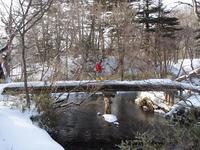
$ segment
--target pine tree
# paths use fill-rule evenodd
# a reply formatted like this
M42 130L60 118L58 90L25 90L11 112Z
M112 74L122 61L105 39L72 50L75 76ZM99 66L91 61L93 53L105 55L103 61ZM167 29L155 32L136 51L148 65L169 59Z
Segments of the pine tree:
M175 17L171 17L169 16L171 12L167 10L165 10L165 8L163 5L162 0L159 0L157 5L153 0L144 0L140 5L138 9L140 10L137 13L137 17L136 21L141 24L143 24L145 31L150 32L156 32L156 30L158 30L164 33L166 33L162 35L165 36L172 37L174 31L179 30L176 26L179 24L178 19Z
M163 77L167 72L167 66L166 62L168 58L167 57L167 52L168 52L161 42L164 42L170 39L174 39L175 37L175 32L181 29L177 28L177 27L179 23L177 18L175 17L170 16L170 11L166 9L163 5L162 0L159 0L156 2L152 0L145 0L141 2L137 15L136 22L138 22L142 28L145 32L144 45L145 51L147 52L147 56L151 58L154 63L155 67L159 66L160 70L160 77Z
M157 12L157 16L153 19L154 27L153 31L155 32L155 52L158 56L158 60L157 57L154 53L154 63L159 66L160 74L160 76L161 78L166 77L167 73L167 62L169 61L170 57L170 56L174 51L173 49L176 47L171 47L170 49L166 47L166 41L171 41L171 45L173 45L174 40L172 39L175 39L175 32L181 29L179 28L178 27L179 23L177 18L175 17L170 16L170 11L165 9L163 6L162 0L159 0L158 3Z

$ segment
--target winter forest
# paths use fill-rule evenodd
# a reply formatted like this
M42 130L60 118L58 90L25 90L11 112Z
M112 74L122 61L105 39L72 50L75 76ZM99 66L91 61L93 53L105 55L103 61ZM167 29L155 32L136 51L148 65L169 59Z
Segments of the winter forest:
M104 150L153 149L200 149L200 143L200 8L200 0L194 0L111 0L0 0L0 113L0 119L3 123L0 127L0 150L62 150L66 149L87 150ZM34 136L28 137L32 143L25 144L22 141L27 139L27 133ZM21 141L17 137L22 134Z
M164 5L162 1L154 1L150 0L138 2L130 1L89 1L85 0L61 1L52 0L47 2L32 0L31 2L27 1L22 1L16 8L13 4L18 3L14 1L12 5L8 3L3 5L7 11L2 13L2 24L5 28L6 33L1 35L1 43L2 47L6 45L9 49L10 54L6 54L9 66L8 73L15 80L23 80L24 77L30 80L76 80L95 79L95 63L101 59L106 63L106 70L105 78L123 80L131 79L166 78L170 73L170 67L179 60L190 59L191 61L199 57L198 40L198 11L196 16L191 4L186 5L180 3L177 7L171 8ZM27 72L26 75L22 72ZM32 75L37 74L37 77Z

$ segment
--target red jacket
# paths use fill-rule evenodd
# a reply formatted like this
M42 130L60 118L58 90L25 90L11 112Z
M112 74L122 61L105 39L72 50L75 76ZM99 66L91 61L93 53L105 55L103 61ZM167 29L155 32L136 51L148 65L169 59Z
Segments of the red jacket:
M97 64L96 62L96 71L97 73L101 73L102 71L102 65L99 61Z

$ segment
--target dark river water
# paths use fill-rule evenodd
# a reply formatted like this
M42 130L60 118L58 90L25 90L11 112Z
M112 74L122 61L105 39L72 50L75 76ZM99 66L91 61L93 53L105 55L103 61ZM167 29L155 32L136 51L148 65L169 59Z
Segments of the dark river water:
M151 129L154 124L156 125L161 122L162 122L163 118L157 115L149 114L143 112L135 105L134 101L136 97L136 93L119 93L112 99L111 110L112 114L116 115L118 119L119 125L118 127L112 124L107 123L101 116L97 115L98 112L103 113L104 111L104 106L103 97L101 94L92 96L84 102L79 106L73 105L69 107L65 107L57 109L58 116L58 120L57 131L53 136L57 142L61 144L66 150L108 150L117 149L116 145L120 143L122 140L126 140L133 139L137 132L143 132Z

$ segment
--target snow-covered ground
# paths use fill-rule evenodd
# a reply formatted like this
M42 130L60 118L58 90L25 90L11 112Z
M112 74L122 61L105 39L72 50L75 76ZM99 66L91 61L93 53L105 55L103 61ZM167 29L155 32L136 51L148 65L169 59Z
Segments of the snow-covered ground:
M187 77L193 72L190 72L196 69L198 70L200 67L200 59L195 59L191 60L189 59L185 59L183 60L179 60L178 63L172 65L171 69L170 67L170 72L176 77L181 77L179 76L185 75ZM195 77L191 77L187 78L181 82L188 83L192 84L196 86L200 86L200 77L199 75Z
M200 95L198 94L193 94L187 98L178 102L172 106L167 105L164 101L164 97L165 97L163 92L141 92L138 96L136 100L135 101L136 104L139 105L139 101L146 97L150 99L153 103L162 108L169 111L170 112L165 113L165 112L161 110L156 110L155 108L154 112L157 113L164 114L166 116L171 116L175 113L181 108L183 107L189 109L192 107L199 108L200 108Z
M189 109L192 107L196 108L200 108L200 95L198 94L193 94L193 95L183 101L183 100L178 102L178 103L173 105L168 113L164 114L167 116L171 116L175 113L181 108L183 107Z
M183 60L182 59L178 60L178 63L176 63L172 64L172 66L170 70L170 72L174 74L175 75L181 74L179 75L187 74L191 71L195 69L200 67L200 59L192 59L194 60L189 59L185 59Z
M136 100L136 104L138 104L140 100L146 97L150 99L151 99L152 102L163 108L170 111L169 112L165 114L170 116L178 110L179 108L184 107L190 108L192 106L198 108L200 107L200 95L198 94L192 93L192 95L188 97L187 93L185 96L185 100L184 101L180 101L172 106L173 107L170 107L164 103L164 101L165 97L163 92L141 92ZM200 68L200 59L195 59L191 60L189 59L186 59L182 60L177 60L179 61L171 66L170 71L173 75L178 76L185 75L189 74L192 70L199 68ZM189 84L194 87L200 88L200 77L197 76L196 78L190 78L189 80L183 81L181 82L183 83L187 83L189 86ZM160 112L159 110L158 112ZM156 111L157 113L157 110Z
M12 109L7 105L8 103L4 101L1 101L0 104L0 150L64 150L64 148L54 141L45 130L41 129L32 123L33 122L29 119L30 115L29 113L23 113L18 109Z
M64 148L52 139L46 131L40 128L33 124L33 123L30 119L30 115L34 113L30 111L24 112L22 112L19 107L13 107L14 103L18 102L16 98L11 96L7 97L1 94L6 84L0 86L0 150L64 150Z
M47 132L34 125L29 118L30 114L26 113L22 113L19 109L11 109L9 106L5 105L5 101L0 101L0 150L60 150L64 149L50 137ZM148 97L155 103L159 106L170 110L168 113L169 115L173 113L181 106L190 107L191 105L195 107L200 107L200 94L194 94L188 98L184 101L179 102L170 108L164 102L164 92L143 92L138 96L143 97ZM176 64L173 65L171 71L174 75L178 74L180 69L180 75L190 72L194 67L194 69L200 67L200 60L193 59L193 61L189 60L180 61ZM125 84L129 85L134 84L149 84L154 85L161 84L165 84L169 85L176 83L171 80L165 80L155 79L153 80L131 81L122 81L124 82L116 81L102 81L106 84L112 84L112 83L120 85L121 84ZM63 86L66 84L78 85L88 83L92 84L97 81L61 81L54 84L57 84ZM105 61L106 66L105 69L107 73L117 66L117 62L116 62L115 58L109 58L110 60ZM117 122L116 116L104 114L103 116L106 122ZM0 92L1 94L3 90L3 86L4 87L20 86L19 87L23 86L23 83L10 83L5 85L1 85ZM176 82L177 85L179 85L188 89L192 88L196 88L198 90L200 86L196 86L188 84L183 84ZM49 83L47 82L33 82L28 84L30 86L42 86ZM69 96L66 95L62 95L61 99ZM58 95L54 95L55 97L59 97ZM73 64L71 61L69 64ZM193 65L190 65L192 61Z
M139 105L139 101L144 98L145 98L145 97L150 99L152 102L156 104L162 108L166 108L164 109L168 110L170 109L168 105L164 103L165 97L164 92L158 92L151 91L147 92L140 92L138 95L137 99L135 101L136 104Z
M34 63L27 66L27 71L29 75L29 80L32 81L40 81L41 79L44 80L49 80L51 79L55 72L55 68L57 68L54 63L47 65L45 62L44 64L40 63ZM69 79L73 79L74 75L77 71L81 69L83 63L82 60L81 56L76 56L78 57L69 56L68 58L64 57L64 55L61 59L61 65L60 63L62 69L60 69L61 73L67 73ZM112 73L116 69L118 64L117 59L113 56L109 56L103 60L103 73L104 75L108 75ZM17 80L21 79L23 70L21 66L19 65L14 67L11 70L11 76L12 80ZM94 66L94 70L92 71L95 71L95 63ZM68 66L68 68L65 67ZM68 70L68 71L66 70L67 68ZM67 59L67 62L66 60Z

